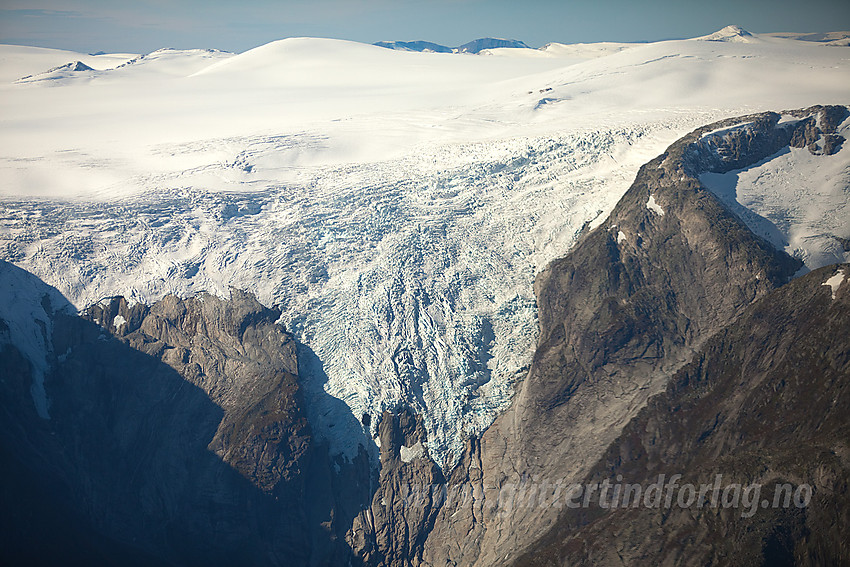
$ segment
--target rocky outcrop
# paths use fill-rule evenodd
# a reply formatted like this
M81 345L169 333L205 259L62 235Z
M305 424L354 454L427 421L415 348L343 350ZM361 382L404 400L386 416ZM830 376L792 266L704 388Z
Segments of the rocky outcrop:
M380 448L380 476L371 505L356 518L348 539L355 553L368 565L394 565L401 566L420 565L426 536L430 531L445 495L432 488L445 486L441 471L429 455L427 448L427 433L421 416L415 414L408 408L400 408L396 413L384 412L378 425L377 442Z
M279 311L265 308L250 295L233 288L229 302L206 294L184 300L170 295L150 307L140 304L129 306L123 297L113 298L90 307L83 315L111 332L132 348L163 361L188 381L202 390L223 410L223 417L209 448L264 492L272 494L292 485L304 467L302 460L310 447L311 436L300 398L295 343L275 321L281 316ZM61 340L56 345L60 350L63 345Z
M821 268L764 297L705 345L704 349L674 377L663 394L654 398L624 430L581 484L623 486L628 483L646 488L659 481L659 475L679 474L678 485L713 486L720 474L719 487L733 489L712 505L708 495L702 505L689 490L675 490L670 505L648 506L645 494L639 505L612 505L612 489L601 507L598 496L582 509L564 509L558 523L516 565L700 565L734 563L740 565L842 565L850 563L850 548L844 536L850 528L850 420L850 333L850 280L850 264ZM734 485L748 488L734 507ZM777 501L777 487L788 485L788 501L783 488Z
M233 289L229 301L205 294L186 299L169 296L151 306L132 304L117 296L87 309L80 317L52 310L49 302L42 302L51 323L50 371L44 381L50 402L50 419L40 419L26 396L31 380L31 365L6 336L0 358L3 377L2 448L23 491L13 499L14 528L3 533L3 557L31 564L74 561L125 564L127 557L140 557L139 564L209 564L318 565L346 563L351 554L343 537L355 514L369 501L370 466L348 462L336 472L324 446L314 440L305 415L297 373L296 344L277 322L281 312L263 307L250 295ZM44 535L60 525L56 539ZM76 543L67 549L61 542L74 539ZM14 485L3 488L15 494L20 492ZM56 295L44 285L46 296Z
M94 69L85 64L80 61L74 61L63 65L51 68L46 71L33 75L28 75L21 78L15 82L26 82L50 79L63 76L68 72L72 72L94 71Z

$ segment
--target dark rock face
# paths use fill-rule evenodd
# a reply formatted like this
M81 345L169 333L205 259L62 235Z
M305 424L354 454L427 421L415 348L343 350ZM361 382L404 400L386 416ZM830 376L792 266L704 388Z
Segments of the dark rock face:
M808 148L811 153L831 155L839 150L844 140L842 136L835 134L836 129L848 115L848 108L841 106L821 106L789 111L782 113L798 119L780 124L780 113L770 112L726 120L698 129L685 137L667 151L671 158L681 162L682 168L687 174L695 177L704 172L722 173L746 167L774 154L784 147Z
M356 517L348 539L353 550L367 565L420 565L425 538L430 531L444 494L431 488L444 485L442 473L427 453L427 435L422 418L403 407L396 413L383 412L378 428L378 440L380 444L380 473L378 485L370 506Z
M94 69L79 61L69 63L64 66L58 69L66 69L77 72L82 71L91 71Z
M214 296L204 295L184 300L169 295L150 307L139 304L130 307L124 298L114 298L107 303L90 307L84 316L112 332L132 348L162 360L187 380L205 392L225 412L209 448L263 491L272 494L284 487L291 488L295 479L303 472L303 459L311 443L309 428L301 407L294 342L276 322L281 312L263 307L251 296L234 288L230 301L222 301ZM61 340L56 346L61 350Z
M705 345L704 349L674 377L663 394L653 398L609 448L583 484L626 481L648 487L661 475L682 474L679 484L712 485L718 473L723 475L722 485L760 486L758 498L741 507L678 506L678 494L670 509L626 506L600 507L596 498L587 509L566 510L556 526L518 561L517 565L587 565L610 564L647 565L701 565L729 563L745 565L842 565L850 563L850 547L844 537L850 527L850 420L850 284L847 279L834 291L823 283L841 269L850 276L850 264L821 268L764 297ZM803 508L796 499L784 506L784 492L774 508L776 486L788 483L797 495L802 485L812 486L812 500Z
M51 420L39 419L28 400L31 367L6 337L0 358L3 378L2 449L10 464L12 485L3 486L13 506L4 513L14 526L3 533L3 557L29 564L81 561L119 565L139 556L138 564L285 565L317 565L345 563L351 555L343 537L353 518L369 499L358 491L355 464L335 475L324 447L314 441L304 413L298 380L294 340L276 323L281 312L263 307L251 296L234 289L229 301L206 295L184 300L170 295L150 307L115 298L89 308L81 317L52 312L52 371L46 378Z

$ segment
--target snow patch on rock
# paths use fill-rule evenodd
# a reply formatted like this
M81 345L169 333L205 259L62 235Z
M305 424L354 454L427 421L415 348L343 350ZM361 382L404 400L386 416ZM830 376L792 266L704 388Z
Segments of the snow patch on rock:
M646 204L646 208L661 216L665 214L663 209L660 205L656 203L654 195L650 194L649 198Z
M836 297L836 292L846 278L846 274L844 269L840 269L836 274L826 280L822 285L827 286L831 288L832 296L833 301Z
M0 319L7 325L9 335L6 339L14 345L30 363L32 368L32 382L30 393L38 416L44 419L50 419L49 408L50 402L43 382L49 369L49 358L52 351L52 315L57 310L64 309L67 304L61 296L48 288L34 276L4 261L0 261L0 290L5 294L0 304Z
M424 456L425 450L421 442L421 441L415 444L411 447L407 447L402 445L400 448L400 457L403 462L408 463L412 461L417 458Z
M831 155L815 155L806 148L787 147L770 157L750 167L725 173L704 173L700 175L700 182L716 195L758 235L764 238L776 247L803 261L806 268L799 275L823 266L850 261L850 252L845 251L837 238L850 237L850 143L845 141L838 152ZM850 120L846 120L838 129L837 134L850 140Z
M702 134L700 140L706 143L712 143L714 139L723 139L738 130L744 130L753 126L753 122L749 121L747 122L743 122L729 126L725 126Z

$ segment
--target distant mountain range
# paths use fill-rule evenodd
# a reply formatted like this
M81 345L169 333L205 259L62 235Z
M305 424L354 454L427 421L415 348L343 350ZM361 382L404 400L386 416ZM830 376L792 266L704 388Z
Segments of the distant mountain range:
M415 41L379 41L372 45L395 50L404 51L448 53L470 53L477 54L487 49L508 48L535 49L521 41L511 39L489 38L480 38L456 47L451 47L431 42L421 40ZM850 32L806 33L789 33L781 33L761 34L771 37L821 43L833 46L845 46L850 45ZM753 34L739 26L730 25L712 34L698 38L703 40L729 42L746 42L753 38ZM557 42L552 42L539 49L544 50L551 45L564 45Z
M396 41L381 41L374 43L374 45L390 49L402 51L430 52L445 53L452 53L453 49L443 45L425 41L414 41L410 42Z
M374 45L391 49L405 51L449 53L471 53L476 54L486 49L505 48L517 48L532 49L522 41L496 38L480 38L456 47L450 47L426 41L414 41L410 42L396 41L383 41L375 43Z

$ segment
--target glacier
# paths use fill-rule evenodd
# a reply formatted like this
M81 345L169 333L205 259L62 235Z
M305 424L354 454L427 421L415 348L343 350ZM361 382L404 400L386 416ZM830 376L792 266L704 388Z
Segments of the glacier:
M305 346L300 359L313 425L336 453L352 457L374 432L357 429L361 416L408 405L425 418L428 453L445 468L453 465L469 436L480 434L511 401L513 387L529 367L537 336L533 278L548 262L565 254L583 231L600 223L632 182L638 167L685 133L707 122L766 108L788 108L828 102L846 103L850 65L842 49L753 35L745 42L677 41L600 50L588 46L534 58L500 49L481 56L394 51L350 42L302 38L275 42L239 55L202 50L156 52L147 57L115 56L99 66L89 57L0 46L15 55L1 72L0 256L60 289L79 309L118 293L133 301L152 302L169 293L184 296L206 291L227 297L232 286L254 292L264 304L282 306L281 322ZM43 81L16 81L73 60L93 67ZM345 404L330 404L324 392Z
M424 415L430 434L429 453L446 460L458 455L467 436L480 433L510 401L513 383L526 371L537 337L533 279L539 269L570 247L584 225L601 218L631 182L626 172L609 172L614 153L673 135L668 125L647 125L633 129L453 146L391 162L325 169L305 183L235 194L189 189L102 202L70 201L48 206L40 200L5 201L1 221L5 258L40 273L53 273L52 281L82 307L118 292L137 302L150 302L169 292L184 296L207 290L226 297L230 286L251 290L265 303L283 307L282 323L323 363L321 369L302 363L316 404L323 404L320 389L343 401L357 417L407 404ZM352 455L361 439L357 431L332 431L333 450ZM327 407L315 407L314 424L329 431L350 422ZM251 151L259 164L262 152Z

